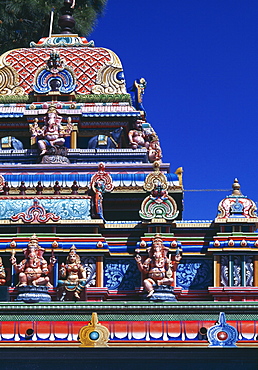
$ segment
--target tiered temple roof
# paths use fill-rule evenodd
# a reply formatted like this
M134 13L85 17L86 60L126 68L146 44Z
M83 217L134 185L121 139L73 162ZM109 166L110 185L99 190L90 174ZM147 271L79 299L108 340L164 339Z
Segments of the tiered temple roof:
M170 164L162 161L162 145L155 130L156 123L150 124L147 120L142 100L146 82L143 78L136 79L132 87L127 89L120 60L113 51L95 46L84 38L71 34L60 34L44 38L27 48L8 51L0 57L0 249L0 307L3 314L0 329L0 346L28 345L27 339L33 339L38 345L87 346L184 346L186 342L191 346L236 346L244 346L247 340L257 347L257 333L256 329L258 290L258 246L256 205L253 201L242 195L238 181L233 182L233 193L220 202L217 217L212 221L194 220L183 220L183 193L182 168L173 164L174 172L170 173ZM25 268L34 252L35 262L44 266L35 280L35 267L29 271ZM71 282L64 271L69 275L71 260L76 261L76 279ZM164 271L151 260L160 252L159 259ZM218 336L212 333L219 328L226 333ZM228 329L222 309L232 325ZM102 326L98 324L95 312L100 314ZM104 341L107 327L110 333ZM148 290L148 281L154 289ZM164 284L159 283L162 274Z

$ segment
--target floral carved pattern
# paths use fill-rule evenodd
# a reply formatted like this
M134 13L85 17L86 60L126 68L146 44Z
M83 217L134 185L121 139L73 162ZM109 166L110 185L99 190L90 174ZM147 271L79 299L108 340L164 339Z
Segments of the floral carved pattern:
M168 184L166 176L160 171L160 165L158 161L156 161L153 163L153 167L154 171L152 173L148 174L145 180L143 188L147 191L151 191L155 189L155 187L159 184L162 186L163 190L167 190L168 188Z
M51 220L56 222L60 220L60 216L58 216L50 212L47 213L43 206L39 204L38 200L34 199L32 207L31 205L26 212L21 212L11 217L12 222L13 221L17 221L21 219L23 222L28 223L43 223L47 222Z
M18 86L19 82L19 76L16 70L7 62L5 58L5 54L0 57L0 95L23 95L24 93L24 89Z
M110 94L119 93L126 94L127 92L125 87L125 83L123 75L123 71L121 63L117 55L108 49L111 59L110 61L106 61L104 65L98 70L96 81L96 85L92 89L92 94Z
M212 285L212 261L208 260L196 260L186 259L178 265L177 272L177 286L181 287L184 289L196 289L200 290L203 289L207 289L207 287Z
M117 260L107 260L104 271L104 282L105 286L112 290L118 289L119 290L133 290L141 285L140 273L135 262L130 260L122 259Z
M85 257L85 258L81 260L84 268L86 272L86 287L95 286L96 286L96 258L94 257Z

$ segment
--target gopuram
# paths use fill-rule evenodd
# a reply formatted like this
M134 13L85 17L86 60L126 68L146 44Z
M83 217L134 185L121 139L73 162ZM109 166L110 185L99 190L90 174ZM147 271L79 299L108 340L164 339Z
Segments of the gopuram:
M258 221L255 202L242 194L238 180L233 178L232 193L220 202L214 221L183 221L183 191L182 168L162 162L162 144L159 139L158 124L147 117L143 103L146 82L144 78L138 78L126 85L120 58L112 51L102 47L95 47L93 42L74 34L65 21L59 34L50 36L31 43L30 47L6 52L0 58L0 304L1 313L0 347L60 346L65 348L96 347L231 347L257 346L258 326L258 236L255 232Z

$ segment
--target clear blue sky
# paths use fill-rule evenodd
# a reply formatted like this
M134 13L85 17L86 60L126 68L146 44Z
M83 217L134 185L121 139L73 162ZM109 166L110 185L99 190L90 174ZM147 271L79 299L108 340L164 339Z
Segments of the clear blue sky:
M184 170L184 189L231 189L234 178L238 177L243 194L258 201L257 148L258 100L258 1L250 0L126 0L109 0L105 14L99 21L94 31L88 38L95 40L95 45L109 48L116 52L122 61L128 87L133 83L134 79L144 77L148 83L144 99L144 104L148 120L159 135L163 152L163 162L171 162L171 173L181 166ZM185 192L185 204L184 219L212 219L216 216L218 202L231 192Z

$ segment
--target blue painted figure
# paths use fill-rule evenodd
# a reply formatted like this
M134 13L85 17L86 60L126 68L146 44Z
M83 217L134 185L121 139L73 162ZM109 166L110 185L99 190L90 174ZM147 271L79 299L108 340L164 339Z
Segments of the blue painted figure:
M95 194L95 199L94 197L95 203L95 208L96 216L104 220L103 209L102 200L103 202L103 194L105 191L105 184L100 180L99 180L95 182L93 190L94 190Z
M133 106L138 110L144 112L144 116L146 117L146 112L143 106L143 97L144 93L147 83L145 79L144 78L140 78L135 80L133 86L128 89L129 92L131 96Z
M110 133L110 136L104 135L98 135L93 137L89 140L88 147L90 149L94 149L98 148L105 149L110 149L117 148L119 144L123 129L123 127L121 127L114 130L114 131Z
M21 141L14 137L10 136L6 136L6 137L1 138L1 149L3 150L7 149L22 150L23 148L23 143Z

